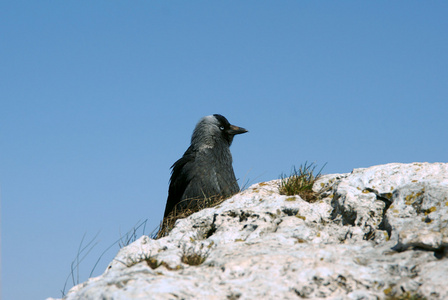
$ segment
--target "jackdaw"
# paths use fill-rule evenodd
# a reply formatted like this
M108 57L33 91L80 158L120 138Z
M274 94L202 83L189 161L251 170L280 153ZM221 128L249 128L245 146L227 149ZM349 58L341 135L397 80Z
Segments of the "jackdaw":
M193 132L191 139L191 144L182 157L173 164L171 168L172 169L167 200L164 217L166 217L176 208L178 210L194 207L198 201L217 196L228 197L239 192L239 188L232 165L232 156L229 148L232 143L234 136L238 134L247 133L246 129L236 126L230 124L224 116L218 114L214 114L202 118L197 124Z

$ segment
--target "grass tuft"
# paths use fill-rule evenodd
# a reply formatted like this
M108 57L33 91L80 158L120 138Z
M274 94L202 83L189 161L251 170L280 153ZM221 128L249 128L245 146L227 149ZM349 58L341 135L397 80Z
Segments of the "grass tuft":
M428 299L424 296L417 294L409 292L404 292L403 294L399 295L390 296L386 296L385 300L426 300Z
M152 257L149 257L145 259L146 262L148 266L152 269L157 269L161 264L162 266L163 262L159 262L156 258Z
M154 269L161 265L153 255L152 257L150 253L141 253L135 258L128 258L128 261L124 264L129 268L135 265L144 261L146 261L151 268Z
M125 264L128 268L132 267L137 264L142 262L145 261L148 266L152 269L154 270L162 266L171 271L176 270L180 270L182 266L177 266L173 268L169 266L166 262L162 261L159 261L156 257L151 255L152 254L140 254L137 258L133 259L129 259L129 261Z
M197 266L202 264L208 257L210 253L210 248L204 249L202 244L200 249L198 250L193 249L195 248L188 248L184 245L182 249L182 253L181 260L182 262L191 266Z
M279 188L279 192L281 195L285 195L289 196L298 195L304 200L311 203L317 201L319 198L320 192L313 191L313 186L316 181L321 177L321 173L323 166L316 174L316 166L312 163L308 165L306 161L304 165L300 165L299 169L294 168L289 176L282 174L280 179Z
M189 200L184 200L184 202L189 202L189 206L185 208L185 205L179 203L168 216L164 218L159 227L158 232L151 237L154 239L158 239L168 235L171 230L173 229L175 224L178 219L182 219L187 217L194 213L204 209L214 207L224 202L228 198L220 196L211 197L199 200L195 199Z

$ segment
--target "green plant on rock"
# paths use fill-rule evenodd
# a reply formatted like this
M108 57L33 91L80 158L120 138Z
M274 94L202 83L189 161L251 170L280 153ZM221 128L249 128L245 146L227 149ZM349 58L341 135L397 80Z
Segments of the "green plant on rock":
M313 187L314 183L321 177L321 173L323 166L316 174L316 165L313 163L309 164L306 162L298 168L294 167L289 177L284 174L281 175L279 186L279 192L281 195L285 195L289 196L298 195L304 200L311 203L317 201L319 198L320 192L314 192Z
M205 261L208 257L210 253L210 248L205 249L203 243L200 248L197 250L191 247L192 248L187 248L185 244L182 248L181 259L181 261L184 263L192 266L196 266L200 265L205 262Z
M133 266L144 261L147 261L149 266L153 269L157 268L160 264L158 263L156 258L149 253L141 253L136 256L137 257L132 258L130 257L128 258L126 263L125 264L128 268ZM152 262L151 263L151 266L150 264L148 261Z
M427 298L418 294L413 293L409 292L404 292L404 293L400 295L390 296L386 296L385 300L427 300Z
M183 267L179 265L172 267L167 263L163 261L158 260L155 255L154 257L149 253L142 253L135 258L131 258L127 260L129 261L125 264L128 268L134 266L139 263L144 262L153 270L158 268L162 266L171 271L179 270Z

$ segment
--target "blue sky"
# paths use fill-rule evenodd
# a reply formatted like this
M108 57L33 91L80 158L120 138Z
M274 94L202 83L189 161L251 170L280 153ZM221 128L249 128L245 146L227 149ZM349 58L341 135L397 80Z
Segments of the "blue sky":
M60 296L81 241L95 240L95 246L79 267L79 281L85 281L101 254L139 221L147 220L146 234L159 224L164 211L171 165L187 150L194 125L203 116L220 112L232 123L249 129L249 133L236 137L232 146L235 173L241 185L276 179L306 161L326 164L323 173L344 173L356 168L394 162L448 162L448 1L69 1L16 1L0 2L0 164L2 279L2 300L41 299ZM100 275L120 248L115 244L102 258L93 275Z

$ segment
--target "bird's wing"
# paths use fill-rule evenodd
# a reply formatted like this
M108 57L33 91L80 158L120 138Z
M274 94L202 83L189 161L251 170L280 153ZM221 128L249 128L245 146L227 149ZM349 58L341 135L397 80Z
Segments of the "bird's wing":
M172 165L172 169L169 188L168 197L165 210L164 217L166 217L182 199L182 197L188 185L192 178L188 170L195 160L196 154L192 147L189 147L182 157L178 160Z

